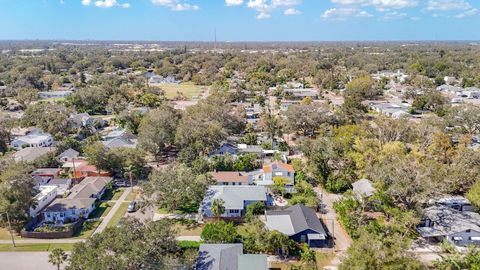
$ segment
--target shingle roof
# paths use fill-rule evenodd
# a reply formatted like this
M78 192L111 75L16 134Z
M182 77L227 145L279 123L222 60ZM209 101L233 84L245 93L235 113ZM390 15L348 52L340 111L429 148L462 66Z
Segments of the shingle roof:
M365 196L367 197L371 196L375 193L376 189L373 186L371 182L367 179L362 179L357 181L352 184L354 192L361 196Z
M242 254L244 255L239 255L238 260L238 270L268 270L268 265L267 256L262 254Z
M211 172L210 174L213 178L215 180L218 182L237 182L248 183L248 175L244 174L241 172L227 171L223 171L225 172Z
M418 232L424 237L444 236L468 230L474 230L480 232L480 215L477 213L469 211L459 211L455 209L444 206L433 206L425 209L424 217L434 222L434 227L421 227L417 228Z
M207 201L215 199L221 199L224 201L224 205L226 209L244 209L244 201L267 201L266 190L264 186L210 186L206 197Z
M199 250L199 256L198 256L195 268L197 270L238 270L238 259L239 255L243 254L243 244L201 244Z
M45 210L45 212L62 212L71 209L76 209L89 208L94 203L96 199L94 198L72 199L67 198L63 198L61 199L55 199Z
M267 165L264 165L263 168L264 172L268 173L274 171L278 169L282 169L287 171L290 172L295 172L295 171L292 165L276 161L271 164Z
M35 160L36 159L53 151L53 148L49 147L27 147L25 148L20 150L15 153L14 152L14 157L15 161L19 161L30 162Z
M310 229L320 234L326 235L325 229L321 223L314 210L310 208L300 204L298 204L281 211L267 211L267 221L266 226L271 230L276 230L290 236L306 230Z
M78 184L71 189L71 194L66 198L71 199L77 199L90 198L97 195L109 182L113 179L109 177L86 177L83 181Z
M61 153L58 157L61 157L74 158L79 156L79 152L71 148L68 149Z

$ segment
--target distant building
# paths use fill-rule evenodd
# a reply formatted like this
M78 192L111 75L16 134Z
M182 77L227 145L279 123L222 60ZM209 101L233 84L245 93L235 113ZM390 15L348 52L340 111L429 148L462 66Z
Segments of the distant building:
M36 159L44 156L54 151L54 149L50 147L26 147L14 153L14 157L15 161L20 162L32 162L36 160Z
M79 157L79 152L70 148L63 152L58 156L57 157L60 162L65 163L73 160L74 159Z
M165 77L158 75L152 75L148 80L148 84L151 86L156 86L164 84L177 84L181 81L176 80L174 77L169 75L170 76Z
M294 192L295 177L295 171L292 165L277 161L270 164L264 165L262 171L261 179L256 180L255 183L260 186L269 186L274 185L273 179L276 177L284 177L287 181L284 188L285 188L287 192Z
M65 90L67 91L48 91L38 92L38 96L40 99L57 98L64 98L69 96L73 94L73 91L69 90Z
M239 185L237 186L244 185L248 185L253 183L253 179L249 174L245 172L226 171L222 171L220 172L211 172L210 174L215 181L216 181L218 185L227 185L225 186L232 185L232 186Z
M12 141L11 146L17 150L20 150L26 147L48 147L52 145L54 140L53 141L53 137L49 134L44 132L38 131L34 132L32 132L27 135L19 137Z
M360 199L364 197L366 197L367 198L372 196L376 191L376 190L370 181L371 180L366 179L362 179L357 181L352 184L353 190L353 191Z

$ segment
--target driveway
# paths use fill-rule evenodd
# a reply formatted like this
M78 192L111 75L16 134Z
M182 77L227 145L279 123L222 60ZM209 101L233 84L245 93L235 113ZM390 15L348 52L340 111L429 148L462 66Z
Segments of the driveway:
M4 269L19 270L33 270L31 269L40 270L56 270L57 268L49 263L48 260L49 252L0 252L0 269Z
M351 245L352 241L351 237L348 235L339 222L337 215L333 208L333 202L340 199L341 195L329 193L322 189L316 186L315 190L320 199L321 197L326 211L326 213L320 215L329 232L333 234L334 240L334 249L341 252L346 250Z

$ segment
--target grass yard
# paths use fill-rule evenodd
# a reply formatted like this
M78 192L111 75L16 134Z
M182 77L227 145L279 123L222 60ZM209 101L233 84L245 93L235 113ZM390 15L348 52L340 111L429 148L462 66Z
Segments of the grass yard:
M135 189L134 188L132 193L132 190L127 196L125 199L127 201L132 201L136 199L137 195L139 190ZM131 189L130 187L129 189Z
M179 223L175 224L175 228L177 231L179 236L200 236L201 232L203 228L203 225L188 225L178 224Z
M17 244L15 248L10 244L0 244L0 252L46 252L56 248L60 248L66 251L70 251L74 248L73 247L74 244L70 243L57 243L53 244Z
M86 222L84 223L82 229L72 238L83 239L89 238L101 223L101 222L99 219L98 221L90 222Z
M189 99L192 99L192 97L196 97L200 96L201 92L204 92L208 90L208 86L202 86L196 85L192 83L183 83L179 84L164 84L159 87L165 92L165 96L169 99L172 99L177 96L177 92L183 93L183 95Z
M129 202L123 202L125 203L121 203L120 207L118 209L115 213L110 221L108 222L107 227L112 227L117 225L121 218L125 216L126 213L128 208Z
M326 253L316 252L317 269L324 269L325 266L329 266L331 264L331 260L335 257L333 253ZM291 269L291 265L300 266L302 263L298 261L290 261L288 262L270 262L270 268L277 268L283 270L289 270Z
M91 214L91 215L88 217L93 219L96 218L105 217L110 211L113 206L113 203L105 202L101 202L97 207Z
M111 200L118 200L124 191L126 189L122 188L116 188L114 189L110 189L106 190L102 198L102 200L106 201Z
M0 240L10 240L11 238L11 236L8 230L8 229L0 227ZM14 234L14 238L16 239L20 239L21 237L18 235Z

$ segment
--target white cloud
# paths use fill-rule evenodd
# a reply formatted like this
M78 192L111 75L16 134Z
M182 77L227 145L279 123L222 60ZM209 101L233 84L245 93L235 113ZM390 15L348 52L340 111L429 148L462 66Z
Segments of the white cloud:
M333 8L325 11L321 17L322 19L327 20L345 20L350 17L357 17L359 18L372 17L373 15L365 11L361 11L355 8Z
M302 14L302 12L294 8L288 8L290 9L286 9L284 12L284 15L288 15L286 16L293 15L298 15Z
M199 6L186 3L182 3L178 0L152 0L152 3L155 5L169 7L171 10L176 11L184 11L193 10L195 11L200 9Z
M386 13L385 14L381 19L385 20L389 20L402 19L408 16L408 14L406 13L395 11Z
M238 6L243 4L243 0L225 0L225 5L228 6Z
M330 0L335 4L343 5L360 6L371 6L381 11L385 11L389 9L400 9L417 6L420 0Z
M461 19L466 17L473 16L480 14L480 10L476 8L473 8L471 9L456 15L453 17Z
M271 17L271 15L267 13L263 12L261 12L255 17L258 19L270 19Z
M120 7L125 8L129 8L131 4L127 3L118 3L118 1L116 0L98 0L94 2L93 2L96 7L105 8L109 8L117 6ZM89 6L92 4L92 0L82 0L82 5Z
M427 9L430 10L440 10L444 11L453 10L465 10L470 9L473 7L469 3L464 0L429 0L427 3Z

